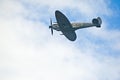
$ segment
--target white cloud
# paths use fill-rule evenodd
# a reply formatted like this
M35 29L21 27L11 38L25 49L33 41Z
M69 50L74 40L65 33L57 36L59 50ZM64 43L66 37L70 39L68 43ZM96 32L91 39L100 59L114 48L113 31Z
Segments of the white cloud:
M64 36L60 36L56 31L53 37L50 35L50 31L48 29L48 25L43 22L42 23L43 16L47 16L48 17L55 9L64 9L70 7L73 11L76 7L81 13L85 13L86 17L88 14L93 15L101 14L102 15L108 15L109 10L106 3L102 0L100 0L95 4L97 5L87 5L90 4L88 3L93 4L94 1L89 0L81 1L76 1L76 2L72 0L68 1L63 1L55 0L54 2L50 0L48 1L38 1L40 0L32 1L26 1L28 0L24 1L31 6L34 6L31 8L25 8L28 6L23 5L23 3L18 1L12 0L10 1L6 0L1 2L0 9L1 13L0 14L0 64L0 80L33 80L57 80L91 80L107 80L105 79L112 80L116 80L120 79L119 75L120 69L120 64L119 66L120 61L119 57L116 58L111 56L107 56L101 55L102 51L98 52L95 50L97 46L101 47L101 46L90 43L90 40L85 38L87 34L84 34L84 31L80 36L85 40L82 44L84 45L77 46L76 42L71 42L67 40ZM104 28L100 29L100 30L93 28L85 32L91 33L94 36L100 36L100 38L108 42L111 38L113 42L113 43L117 44L120 42L118 41L117 41L119 36L119 32L113 31L110 32ZM103 8L102 10L103 12L104 13L99 13L101 10L99 6L96 4L100 4ZM50 6L49 7L48 11L42 10L42 8L46 7L46 6ZM38 11L39 9L39 5L42 6L41 11ZM106 37L111 33L115 34L110 36L112 37ZM94 9L94 8L98 10L94 13L93 14ZM115 50L120 48L119 48L114 45ZM34 21L33 18L36 19L37 17L37 21ZM41 12L44 11L50 13L43 13L45 12ZM114 42L115 38L117 42ZM25 18L27 17L25 16L29 17L31 18ZM89 10L84 10L87 9ZM45 19L48 20L47 18Z

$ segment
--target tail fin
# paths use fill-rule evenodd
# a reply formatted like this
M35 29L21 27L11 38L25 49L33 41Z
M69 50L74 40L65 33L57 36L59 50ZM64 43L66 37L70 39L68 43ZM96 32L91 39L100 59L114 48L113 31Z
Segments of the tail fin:
M100 17L96 17L98 18L94 18L92 21L93 24L97 27L101 27L102 21Z

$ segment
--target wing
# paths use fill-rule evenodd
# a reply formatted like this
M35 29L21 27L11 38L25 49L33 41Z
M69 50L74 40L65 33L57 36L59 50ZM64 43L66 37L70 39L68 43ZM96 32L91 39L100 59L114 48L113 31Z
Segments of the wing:
M77 37L75 32L73 31L62 31L62 32L66 38L70 40L71 41L75 41Z
M61 30L72 30L72 26L68 19L67 18L64 14L57 10L55 13L56 19L59 26Z
M76 39L76 34L74 30L73 29L71 24L67 18L64 14L57 10L55 13L56 19L60 29L66 38L67 38L72 41L75 41Z

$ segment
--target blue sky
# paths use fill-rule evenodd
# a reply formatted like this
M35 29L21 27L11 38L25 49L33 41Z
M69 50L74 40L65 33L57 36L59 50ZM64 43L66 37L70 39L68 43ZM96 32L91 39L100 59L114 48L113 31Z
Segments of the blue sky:
M120 80L120 25L119 21L120 17L120 1L118 0L80 0L51 0L46 1L40 0L1 0L0 3L0 80ZM91 22L92 19L99 16L101 17L103 22L101 28L92 27L92 28L81 29L76 31L77 36L77 40L73 42L69 41L65 37L60 35L61 32L54 31L54 35L52 37L49 28L49 19L52 18L53 22L56 22L55 17L55 13L54 15L55 10L60 10L68 17L70 21L75 22L73 21L82 22Z
M111 0L111 2L109 6L113 11L113 15L111 17L107 17L107 21L108 19L110 24L111 23L109 26L111 26L111 30L112 29L120 30L120 26L119 28L120 24L118 20L120 19L120 14L119 16L120 12L120 9L119 4L120 6L120 1L118 0Z

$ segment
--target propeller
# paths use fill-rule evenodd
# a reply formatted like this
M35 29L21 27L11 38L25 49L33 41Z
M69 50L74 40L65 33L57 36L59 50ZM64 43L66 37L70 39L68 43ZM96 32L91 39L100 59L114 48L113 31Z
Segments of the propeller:
M50 17L50 24L49 28L51 28L51 33L53 36L53 30L52 23L52 19Z

